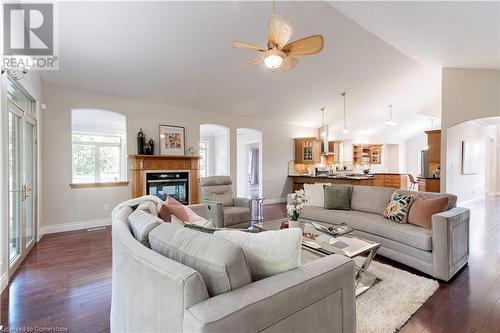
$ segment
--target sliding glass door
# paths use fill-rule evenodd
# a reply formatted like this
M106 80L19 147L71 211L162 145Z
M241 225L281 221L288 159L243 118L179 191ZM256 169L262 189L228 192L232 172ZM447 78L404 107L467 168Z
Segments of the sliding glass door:
M32 117L34 113L34 101L19 87L15 85L12 81L8 80L7 98L8 114L8 224L9 246L9 274L11 275L27 255L35 243L36 219L36 178L37 172L36 119Z

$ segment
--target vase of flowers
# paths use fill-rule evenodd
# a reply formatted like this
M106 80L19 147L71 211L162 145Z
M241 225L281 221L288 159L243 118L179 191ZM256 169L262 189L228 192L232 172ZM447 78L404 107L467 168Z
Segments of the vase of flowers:
M304 190L299 190L294 192L294 193L290 195L289 201L286 207L289 220L289 228L297 227L301 226L298 220L300 215L302 212L304 206L307 201Z

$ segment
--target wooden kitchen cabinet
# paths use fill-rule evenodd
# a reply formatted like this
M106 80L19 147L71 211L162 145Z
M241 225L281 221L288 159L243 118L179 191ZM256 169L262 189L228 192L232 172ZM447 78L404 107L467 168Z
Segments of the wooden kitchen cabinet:
M427 136L428 154L428 165L429 175L424 176L429 176L438 169L441 164L441 130L431 130L426 132Z
M418 190L424 192L431 192L440 193L440 179L430 178L423 178L419 177L418 182Z
M385 174L375 174L374 177L373 182L374 186L394 188L401 189L407 189L408 184L407 175L405 174L392 174L389 173Z
M295 138L295 163L300 164L313 164L321 162L321 146L322 142L315 138Z
M435 162L439 163L440 162L441 154L441 130L433 130L429 131L426 131L428 138L427 136L428 148L428 161L431 162Z
M374 186L383 187L385 186L385 175L381 174L375 174L374 177Z
M365 145L361 144L353 144L353 165L377 165L382 163L382 154L383 150L382 148L382 144Z
M370 164L381 164L382 158L382 145L371 145L370 148Z

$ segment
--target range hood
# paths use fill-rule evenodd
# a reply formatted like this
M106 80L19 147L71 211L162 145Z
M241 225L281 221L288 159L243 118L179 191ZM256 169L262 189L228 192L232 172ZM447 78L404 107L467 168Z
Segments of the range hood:
M321 154L323 155L327 155L331 153L329 153L328 132L329 130L328 125L325 124L318 129L318 136L321 141L322 139L322 150Z

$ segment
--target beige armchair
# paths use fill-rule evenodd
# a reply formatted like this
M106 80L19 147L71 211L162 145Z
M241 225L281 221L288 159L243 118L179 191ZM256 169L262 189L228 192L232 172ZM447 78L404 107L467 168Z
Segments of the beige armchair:
M208 206L208 216L217 228L231 227L232 228L245 228L250 226L251 222L251 215L250 202L248 198L235 198L231 178L228 176L213 176L201 179L201 199L202 203Z

